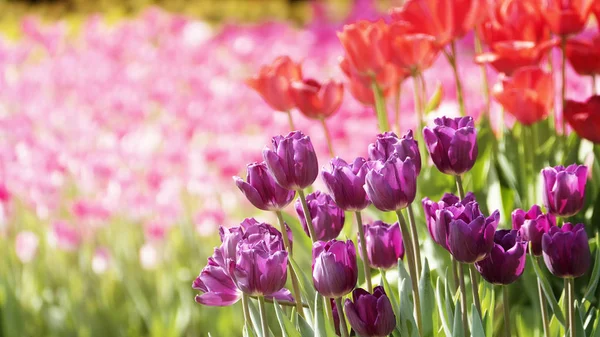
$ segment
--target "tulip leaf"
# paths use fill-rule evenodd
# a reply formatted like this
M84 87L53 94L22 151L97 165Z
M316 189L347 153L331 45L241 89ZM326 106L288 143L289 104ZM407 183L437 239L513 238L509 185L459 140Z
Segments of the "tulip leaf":
M442 83L438 81L434 92L427 102L424 113L427 114L432 111L437 109L439 106L444 96L444 93Z
M414 317L414 305L412 295L412 291L411 282L410 278L405 278L399 281L401 286L399 286L400 292L400 328L401 336L406 337L418 337L418 331L416 323Z
M590 278L585 295L584 294L583 300L587 301L587 302L591 303L597 287L600 277L600 238L597 232L595 236L596 256L595 263Z
M581 337L586 337L586 335L584 327L583 322L580 315L576 314L580 311L581 304L577 302L575 304L575 310L574 314L575 318L574 320L575 322L575 326L576 336Z
M486 336L480 316L480 315L474 304L472 304L472 323L471 336L474 337L484 337Z
M294 325L283 311L280 305L274 299L274 306L276 315L281 328L282 334L283 337L301 337L301 336L296 329Z
M447 337L451 337L451 334L449 322L453 318L452 309L447 306L442 305L442 297L446 303L449 299L442 293L441 288L441 279L438 277L436 281L436 297L435 297L438 309L439 315L442 325L444 331ZM446 310L443 309L446 308Z
M493 285L490 285L490 302L489 306L485 306L488 308L485 314L483 319L485 324L486 334L486 336L493 336L494 334L494 325L495 301L495 291Z
M324 298L317 293L314 300L315 304L314 318L314 337L323 337L336 336L331 323L327 318L325 314L325 309L324 305L328 305L328 303L324 303ZM338 310L342 310L342 308L338 308Z
M297 323L297 327L298 331L300 331L301 336L311 336L315 335L313 329L305 319L305 318L299 315L296 315L297 319L298 319Z
M396 323L397 327L399 325L400 315L400 307L399 303L398 298L388 282L386 276L384 272L381 273L381 278L383 285L385 291L392 305L396 318Z
M254 331L257 336L264 336L263 333L262 327L259 310L258 309L251 298L247 301L251 319L254 329Z
M316 292L312 284L312 280L308 278L302 269L298 265L293 258L289 257L287 258L291 264L294 271L298 277L299 287L300 285L300 290L302 294L305 298L309 305L311 312L314 312L313 300L315 297Z
M594 323L593 324L593 330L591 334L588 336L593 337L600 337L600 319L596 319ZM598 317L599 312L596 308L596 317Z
M401 260L399 260L398 267L399 276L398 277L398 287L399 291L401 288L401 284L404 280L408 280L408 286L410 287L410 291L412 291L412 284L410 280L411 280L409 274L404 266L404 265Z
M461 305L457 305L455 309L454 315L454 319L452 333L452 337L461 337L465 335L464 332L464 328L462 322L462 312L460 306Z
M536 274L541 283L544 293L550 305L555 317L562 326L566 326L565 323L565 319L561 308L554 295L550 284L544 275L539 266L535 258L530 255L529 257L532 265L533 265Z
M434 330L434 319L436 311L434 309L435 304L434 291L431 283L430 270L427 258L425 258L424 261L421 277L419 281L419 290L421 310L423 336L433 336Z

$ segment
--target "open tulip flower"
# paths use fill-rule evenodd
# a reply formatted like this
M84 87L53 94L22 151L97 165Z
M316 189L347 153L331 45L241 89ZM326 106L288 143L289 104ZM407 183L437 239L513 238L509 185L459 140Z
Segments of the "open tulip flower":
M435 37L427 34L417 32L414 27L410 23L402 21L394 22L390 25L390 48L392 52L391 57L391 61L399 68L410 74L414 74L422 72L431 67L439 55L440 49L436 44Z
M542 15L553 34L564 36L581 32L584 28L590 15L595 0L545 0L539 2Z
M489 255L484 259L475 263L475 266L485 280L493 284L507 285L516 281L523 273L525 269L526 257L526 252L527 242L522 240L517 230L497 230L494 236L494 245Z
M345 52L345 58L352 73L370 77L375 76L384 70L389 61L391 50L389 47L389 26L382 20L371 22L366 20L362 20L355 23L344 26L343 31L337 34L340 41Z
M342 103L343 93L343 84L331 80L323 83L322 84L312 79L307 79L300 81L292 82L291 89L291 94L295 105L302 114L309 118L318 119L324 119L329 117L336 113Z
M569 124L579 136L592 142L598 144L600 143L600 122L600 96L593 96L584 102L580 102L569 100L566 101L564 113L565 113L565 117Z
M447 222L445 218L440 217L441 212L448 207L456 205L456 207L464 207L467 203L475 201L475 197L472 192L468 192L464 199L460 200L460 198L450 193L445 193L441 200L438 202L433 201L427 197L423 198L422 203L427 224L428 230L434 242L438 244L447 250L449 250L447 232L448 234L447 226Z
M241 178L236 176L234 180L237 186L247 198L256 208L267 211L280 210L288 205L293 199L295 195L295 191L283 188L276 183L268 171L267 165L264 162L260 163L252 163L247 166L247 182Z
M302 80L302 75L301 66L295 63L287 56L281 56L276 59L272 65L266 65L261 68L258 75L247 79L246 83L253 89L257 91L263 98L274 110L283 112L288 111L294 107L294 103L291 92L291 82Z
M386 161L395 153L397 153L399 159L404 160L408 158L412 160L418 175L421 170L421 156L417 141L414 139L412 130L409 130L401 139L394 132L386 132L377 136L376 142L369 145L368 150L370 160L377 160Z
M537 205L533 205L529 211L525 211L520 209L513 211L512 216L512 225L513 229L518 230L520 235L523 240L529 242L531 249L530 253L535 256L542 256L542 238L544 234L548 232L550 228L556 226L556 219L554 215L542 213L541 207Z

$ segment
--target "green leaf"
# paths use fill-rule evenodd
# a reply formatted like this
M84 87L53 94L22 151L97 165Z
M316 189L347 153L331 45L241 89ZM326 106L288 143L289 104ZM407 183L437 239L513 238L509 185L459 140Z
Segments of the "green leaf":
M301 336L296 329L293 324L283 311L280 305L274 299L274 306L276 315L281 328L282 334L283 337L301 337Z
M462 337L466 334L464 334L464 330L462 322L462 314L461 310L460 305L457 305L456 308L454 315L453 329L452 333L452 337Z
M441 82L437 82L437 84L434 92L426 104L424 113L426 114L438 108L443 98L444 94L443 87Z
M600 319L596 319L594 323L594 327L593 331L590 335L590 337L600 337ZM596 311L596 317L598 317L599 312L598 310L594 310Z
M430 278L430 271L428 261L425 257L421 277L419 281L419 292L421 303L421 310L422 322L423 336L433 336L434 330L434 317L436 312L434 309L435 302L434 293Z
M248 301L248 306L252 323L253 323L254 331L257 336L263 336L262 323L261 325L260 313L253 300L249 298Z
M482 322L481 323L480 315L477 310L475 305L473 303L472 306L472 327L471 336L474 337L486 337Z
M306 301L309 305L310 311L314 313L314 304L313 300L315 297L316 292L312 284L312 279L309 279L302 269L298 265L292 257L288 257L288 261L289 261L294 271L298 277L298 280L301 292Z
M542 285L542 288L547 299L556 318L562 326L566 326L565 323L565 319L562 311L552 291L551 285L545 277L538 264L535 258L530 255L529 257L532 265L533 265L536 274Z
M300 332L301 336L313 336L314 334L313 328L312 328L302 316L297 315L297 320L298 318L297 324L297 328Z
M323 298L320 294L316 294L314 299L315 307L313 314L315 324L314 329L315 337L327 337L326 325L325 310L323 302Z
M410 278L403 278L405 279L399 280L400 284L399 288L400 290L400 325L399 329L402 337L418 337L418 331L416 323L413 315L414 311L414 305L412 295L412 291L411 282Z
M597 287L600 277L600 238L597 232L595 236L596 252L596 257L594 267L592 272L590 278L585 295L584 294L583 300L587 301L587 302L591 303L593 297Z
M388 297L389 298L396 317L396 322L397 326L399 325L400 317L400 309L399 300L396 291L395 293L389 284L386 277L384 272L381 276L381 278L383 285L385 291Z
M575 320L575 326L576 336L581 337L586 337L586 335L581 317L579 314L577 314L580 310L580 306L582 305L577 302L575 304L575 313L574 312Z
M441 318L442 327L447 337L451 337L451 332L450 328L449 321L453 319L453 313L450 311L453 309L448 310L448 303L449 299L442 293L441 288L441 281L438 276L436 283L436 297L435 297L438 309L440 320ZM446 306L442 305L442 298L446 303ZM446 310L443 309L446 308Z

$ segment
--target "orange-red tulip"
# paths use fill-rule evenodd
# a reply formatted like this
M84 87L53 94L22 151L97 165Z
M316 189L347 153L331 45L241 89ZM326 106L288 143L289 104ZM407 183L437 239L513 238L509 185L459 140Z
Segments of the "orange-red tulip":
M278 111L288 111L295 106L290 93L291 82L302 80L302 73L300 64L295 63L287 56L280 56L270 65L266 65L261 68L258 75L246 80L247 85L259 93L266 103L274 109Z
M386 64L382 70L374 77L363 76L353 73L346 58L341 57L339 66L348 79L347 87L354 98L363 104L374 106L375 103L372 86L373 79L382 91L385 99L386 99L409 74L390 63Z
M424 71L431 66L439 54L440 49L436 44L436 39L430 35L420 33L416 33L414 28L409 22L399 21L390 24L390 42L392 53L392 62L398 67L412 74Z
M566 100L564 115L569 124L580 137L591 141L600 145L600 96L592 96L585 102L578 102L570 100Z
M322 84L312 79L307 79L303 81L292 82L291 91L293 100L297 108L306 116L310 118L317 119L327 118L337 112L342 102L344 90L343 89L343 84L330 80Z
M558 43L554 40L550 40L539 44L529 41L504 41L495 43L490 46L491 52L484 53L476 56L475 61L480 64L488 63L499 72L510 75L521 67L538 65L542 59L552 47Z
M538 0L497 0L489 6L489 12L486 18L480 26L483 41L490 46L497 42L506 41L529 41L537 43L542 43L550 38L550 33L541 14L539 7L536 2Z
M590 38L572 38L568 40L566 48L566 55L569 62L576 72L581 75L593 75L600 74L600 34L597 34Z
M382 20L371 22L366 20L362 20L355 23L344 26L343 31L338 33L338 37L345 52L345 57L352 72L364 76L374 76L380 72L386 65L389 61L390 52L389 45L389 26Z
M546 118L553 103L553 84L551 74L536 66L534 67L524 67L514 72L511 77L503 76L500 81L493 89L493 96L504 108L507 112L514 116L519 122L525 125L531 125Z
M579 33L584 29L591 12L595 0L538 0L541 12L549 28L554 34L563 36L566 35Z

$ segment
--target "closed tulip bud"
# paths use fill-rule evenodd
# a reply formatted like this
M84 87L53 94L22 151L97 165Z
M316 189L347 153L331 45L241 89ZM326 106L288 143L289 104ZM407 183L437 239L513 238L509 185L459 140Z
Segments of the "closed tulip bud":
M330 240L329 242L318 241L313 244L312 253L312 270L313 282L316 290L323 296L331 298L337 298L345 295L352 291L356 284L358 276L358 267L357 267L355 246L351 240L345 241Z
M323 171L322 176L324 182L336 204L345 211L359 211L364 209L370 204L370 200L367 195L364 189L365 179L368 169L367 163L365 159L361 157L356 158L353 163L349 164L339 157L337 157L331 160L331 172Z
M346 299L344 307L347 318L351 326L358 335L365 337L384 337L390 335L396 326L396 318L390 301L382 287L378 286L373 289L373 294L368 293L365 289L358 288L353 291L353 301Z
M407 158L403 161L399 159L398 154L394 154L391 158L386 161L373 161L368 164L372 166L367 174L365 180L365 189L374 206L378 209L384 211L396 211L404 208L414 201L416 190L416 179L417 175L415 167L412 160Z
M345 220L345 212L337 206L332 198L328 194L318 191L306 195L306 201L312 218L312 222L316 236L315 240L326 241L336 238L342 230ZM300 200L298 199L295 204L295 208L301 223L306 234L310 237L303 209Z
M289 190L300 190L309 186L316 180L318 173L318 164L317 157L309 137L298 131L294 131L285 136L276 136L272 138L273 149L265 148L263 151L263 157L268 168L275 181L282 187Z
M573 164L566 168L562 166L551 167L543 168L542 173L544 183L543 196L544 204L549 213L558 216L566 217L571 216L579 212L583 207L585 195L585 189L587 178L587 166Z
M544 234L542 240L542 247L544 260L546 265L552 274L558 277L564 278L579 277L586 273L590 266L591 262L591 255L589 247L588 238L583 224L578 224L574 226L570 223L565 223L561 228L557 227L551 227L548 233Z
M494 245L489 255L484 259L475 263L475 266L485 280L493 284L506 285L514 282L523 274L526 261L526 250L527 242L520 237L517 230L497 230L494 236Z
M338 111L342 102L344 90L343 84L330 80L322 84L312 79L293 82L291 90L293 100L296 106L306 117L314 119L324 119L329 117Z
M270 174L266 165L263 161L262 163L252 163L247 166L247 182L237 176L233 178L237 186L247 198L256 208L267 211L273 211L280 210L288 205L293 199L295 195L295 191L285 189L278 185Z
M448 242L448 232L449 222L453 220L453 213L446 213L442 212L449 206L464 207L467 203L475 201L475 195L469 191L463 200L451 193L445 193L441 200L439 202L435 202L426 197L422 201L425 217L427 224L428 230L433 240L444 248L449 251Z
M390 226L390 225L378 220L370 224L363 225L366 244L366 249L368 257L369 265L374 268L389 269L396 266L400 257L401 260L404 256L404 247L401 233L398 222ZM363 244L359 239L359 248ZM366 259L361 256L363 261ZM359 249L360 253L363 250Z
M550 214L543 214L539 205L533 205L530 210L526 212L520 209L513 211L512 216L512 225L513 229L518 230L521 237L524 241L530 242L531 249L530 253L535 256L542 256L542 240L543 234L547 233L551 227L556 226L556 218Z
M433 162L438 169L443 173L453 175L460 175L470 170L473 166L477 158L478 152L478 148L476 136L476 131L472 117L463 117L453 118L444 117L435 119L435 128L424 127L423 131L424 139Z
M389 159L394 153L398 154L399 159L404 160L407 158L411 159L415 165L415 167L418 175L421 169L421 157L417 141L414 139L412 130L409 130L401 139L393 132L386 132L377 136L376 142L369 145L368 150L370 160L378 160L385 161Z
M259 93L266 103L274 109L278 111L288 111L294 107L294 103L291 94L291 82L302 80L302 73L300 65L295 63L287 56L280 56L270 65L263 66L257 76L251 78L246 81L247 85Z
M588 140L596 144L600 144L600 123L600 96L592 96L585 102L579 102L568 100L566 102L564 111L565 117L569 124L577 134L580 137Z

